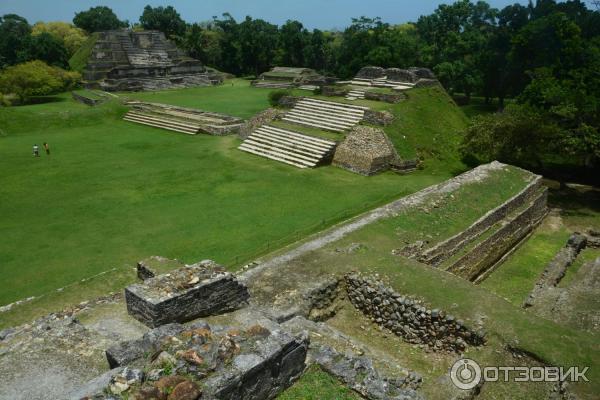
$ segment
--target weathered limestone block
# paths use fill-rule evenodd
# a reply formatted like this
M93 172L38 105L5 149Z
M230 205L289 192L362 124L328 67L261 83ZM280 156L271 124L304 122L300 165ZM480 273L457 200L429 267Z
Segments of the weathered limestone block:
M218 314L234 310L246 304L249 297L248 289L238 282L236 278L212 261L204 261L197 264L184 267L163 275L148 279L144 283L132 285L126 288L125 294L128 311L132 316L150 327L154 327L173 322L184 322L200 317Z
M372 175L385 170L389 168L390 163L398 158L396 151L383 130L365 126L355 126L348 134L343 142L337 147L332 164L363 175Z
M413 72L409 70L396 68L389 68L385 70L385 72L388 80L401 82L405 82L412 83L417 81L418 79L417 75Z
M350 273L345 276L348 296L354 306L379 325L388 329L410 343L426 345L436 351L451 351L462 352L469 345L479 346L485 343L485 333L468 328L462 320L456 320L455 317L437 309L429 309L420 301L397 293L376 278L363 276L359 273Z
M378 111L369 109L365 110L363 120L367 123L382 126L388 126L393 122L395 118L393 114L388 111Z
M367 66L369 67L363 67L356 75L357 78L369 79L373 79L380 78L384 76L385 76L385 69L381 67L371 66Z

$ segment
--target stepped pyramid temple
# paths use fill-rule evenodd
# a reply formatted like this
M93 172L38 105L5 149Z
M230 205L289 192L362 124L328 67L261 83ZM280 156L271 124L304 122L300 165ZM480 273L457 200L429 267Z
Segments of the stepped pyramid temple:
M100 89L107 91L135 91L210 85L221 83L223 79L222 75L216 71L207 68L198 60L189 57L173 43L165 38L163 33L156 31L147 31L135 32L128 30L115 30L96 33L97 39L91 49L86 66L83 72L83 77L87 88Z

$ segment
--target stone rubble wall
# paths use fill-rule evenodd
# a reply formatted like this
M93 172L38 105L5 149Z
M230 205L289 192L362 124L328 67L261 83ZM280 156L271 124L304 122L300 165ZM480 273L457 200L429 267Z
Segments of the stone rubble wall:
M478 346L485 343L484 333L474 331L465 326L464 322L438 309L429 309L420 301L397 293L376 278L363 276L359 273L350 273L345 276L347 293L352 304L377 324L390 330L410 343L424 345L436 351L448 351L461 352L465 350L468 345Z
M388 111L378 111L369 109L364 111L363 121L366 123L381 126L387 126L393 123L395 119L394 115Z
M430 265L437 266L457 253L491 227L528 202L539 191L542 186L542 176L536 175L528 185L520 192L499 206L485 214L465 230L426 250L418 257L419 261Z
M367 90L365 93L365 100L379 101L388 103L395 104L407 99L407 95L401 92L393 93L383 93L375 92Z
M485 273L512 248L531 232L547 213L547 189L544 189L531 203L528 207L509 220L493 234L478 244L466 254L453 263L447 270L472 282Z
M568 267L574 262L581 250L585 248L587 244L586 236L576 233L571 235L566 245L557 253L553 259L547 266L542 273L522 307L527 308L533 306L537 298L546 290L552 287L556 287L565 275Z
M83 96L75 92L71 92L72 98L77 101L84 104L91 106L95 106L100 104L106 100L100 99L94 99Z
M285 114L283 111L273 108L269 108L257 114L248 120L239 130L238 135L240 138L245 140L248 137L257 129L264 125L268 124L273 121L281 118Z

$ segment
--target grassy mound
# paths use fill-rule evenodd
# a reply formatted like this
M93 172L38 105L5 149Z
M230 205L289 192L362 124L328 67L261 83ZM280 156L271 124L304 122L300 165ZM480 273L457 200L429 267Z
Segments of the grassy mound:
M92 50L98 38L98 33L93 33L82 45L73 55L69 61L69 65L72 70L82 73L92 52Z

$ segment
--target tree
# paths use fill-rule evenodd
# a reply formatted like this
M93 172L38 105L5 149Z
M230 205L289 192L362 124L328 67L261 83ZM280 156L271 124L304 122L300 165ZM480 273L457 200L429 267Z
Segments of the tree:
M32 28L32 35L35 36L45 33L49 33L62 41L67 51L69 58L76 52L87 39L87 35L82 29L78 28L71 24L64 22L50 22L46 23L42 22L37 22Z
M0 75L0 93L13 94L17 95L21 103L26 103L31 97L48 95L60 92L68 89L74 86L81 78L80 74L76 72L68 72L56 67L49 66L43 62L35 60L9 67L2 71Z
M307 31L300 22L289 20L279 29L279 48L281 51L281 59L277 61L281 64L287 66L301 67L305 66L304 53L304 48L308 43L309 35Z
M21 62L33 60L40 60L52 66L67 67L68 63L68 55L62 41L51 34L46 32L45 32L38 35L30 36L27 41L25 47L19 54L19 58Z
M178 36L183 36L186 31L186 24L175 9L171 6L163 7L161 6L154 8L148 5L144 9L142 16L139 19L140 23L144 29L162 31L167 37Z
M253 19L247 15L245 20L239 24L239 47L241 64L248 68L247 72L251 72L256 75L268 70L272 65L277 46L277 35L278 31L277 26L269 23L261 19Z
M112 30L128 27L128 23L124 21L120 21L111 8L104 6L96 6L98 7L93 7L86 11L83 11L76 14L73 20L74 25L90 33L99 31Z
M19 60L19 52L23 50L26 45L31 33L31 28L26 19L14 14L8 14L0 17L0 67L16 64Z

